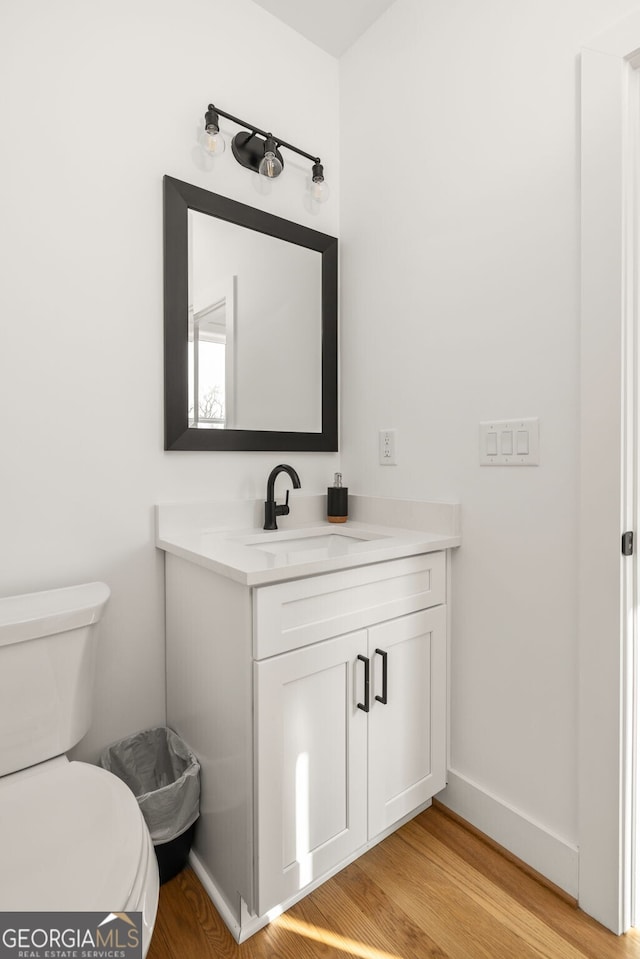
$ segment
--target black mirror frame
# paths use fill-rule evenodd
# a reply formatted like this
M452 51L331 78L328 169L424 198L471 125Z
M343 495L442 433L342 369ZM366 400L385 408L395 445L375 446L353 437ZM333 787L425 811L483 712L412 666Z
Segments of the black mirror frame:
M207 451L218 450L236 451L333 452L338 450L337 306L338 282L338 239L165 175L163 179L164 189L164 312L165 450ZM320 252L322 256L322 432L263 431L259 430L213 430L188 427L188 213L190 209Z

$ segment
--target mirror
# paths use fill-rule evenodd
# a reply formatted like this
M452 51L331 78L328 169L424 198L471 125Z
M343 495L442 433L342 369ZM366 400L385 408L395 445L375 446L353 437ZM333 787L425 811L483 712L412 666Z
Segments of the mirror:
M337 451L337 239L175 179L164 176L165 332L165 450L234 450Z

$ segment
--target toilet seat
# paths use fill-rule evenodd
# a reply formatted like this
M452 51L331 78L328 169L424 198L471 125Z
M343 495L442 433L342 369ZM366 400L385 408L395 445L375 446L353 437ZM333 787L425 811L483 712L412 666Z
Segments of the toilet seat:
M152 929L157 905L158 879L152 844L136 799L125 784L104 769L84 763L63 760L51 760L29 770L0 778L0 845L3 867L0 876L0 900L4 911L96 911L115 912L151 908L152 914L144 918Z

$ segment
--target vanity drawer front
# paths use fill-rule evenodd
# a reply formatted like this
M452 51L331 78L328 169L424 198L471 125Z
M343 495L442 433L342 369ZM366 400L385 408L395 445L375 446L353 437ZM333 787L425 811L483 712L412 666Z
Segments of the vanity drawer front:
M254 590L254 657L259 660L293 649L302 647L382 621L441 604L445 602L445 552L435 552L269 586L259 587Z

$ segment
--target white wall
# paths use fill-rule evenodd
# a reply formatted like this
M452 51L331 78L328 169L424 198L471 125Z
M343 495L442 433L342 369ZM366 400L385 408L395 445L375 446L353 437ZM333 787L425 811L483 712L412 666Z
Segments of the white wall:
M399 0L341 60L341 88L343 473L353 492L462 502L463 546L454 559L453 590L451 765L458 778L575 851L577 840L577 626L579 254L579 47L638 5L638 0L454 0ZM484 419L540 416L540 467L525 469L479 468L478 423ZM397 428L397 467L377 466L377 430Z
M162 312L162 175L168 174L335 235L338 227L337 62L248 0L56 0L6 0L0 6L0 87L3 91L0 160L0 434L3 452L0 479L0 596L102 578L113 591L102 633L94 726L78 753L91 759L104 744L141 727L164 721L163 564L153 545L153 503L263 496L268 472L279 460L293 461L307 493L324 490L337 464L335 454L163 453ZM285 171L268 196L256 191L256 176L237 165L229 149L210 173L202 168L195 139L210 100L236 115L250 120L323 157L334 200L311 214L303 196L309 166L288 153ZM234 134L239 128L222 122L222 130Z

